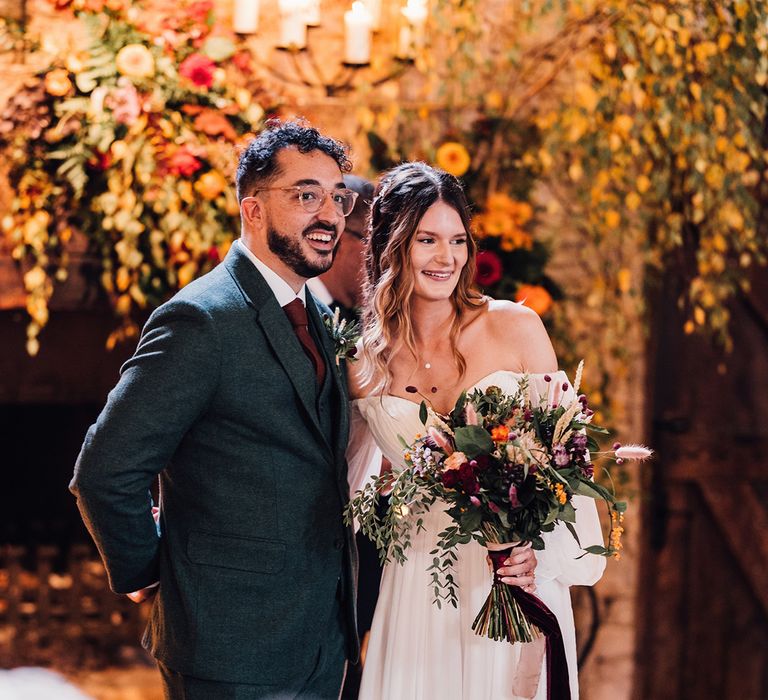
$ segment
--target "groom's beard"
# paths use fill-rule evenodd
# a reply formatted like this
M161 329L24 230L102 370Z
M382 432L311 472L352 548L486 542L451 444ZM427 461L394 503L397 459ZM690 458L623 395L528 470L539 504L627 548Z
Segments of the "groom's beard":
M329 233L336 238L338 234L336 228L322 222L315 222L306 228L299 239L284 235L271 226L267 229L267 243L270 250L276 255L292 270L298 275L306 279L315 277L327 271L332 265L337 249L336 247L330 255L324 256L318 255L316 260L309 259L302 248L301 240L310 232L320 230Z

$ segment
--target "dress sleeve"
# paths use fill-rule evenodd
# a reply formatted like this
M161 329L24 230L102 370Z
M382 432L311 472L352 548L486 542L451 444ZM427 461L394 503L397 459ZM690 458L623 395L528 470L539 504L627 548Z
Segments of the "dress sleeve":
M576 521L574 527L579 539L578 543L564 523L559 523L551 533L544 533L545 550L537 553L538 562L536 570L536 577L541 580L556 580L564 585L594 585L601 577L606 565L605 557L586 553L582 549L592 545L604 545L603 537L595 499L580 495L574 495L572 502L576 512ZM531 399L534 404L545 397L549 406L568 404L575 398L573 388L564 372L560 371L547 375L534 375L530 377L529 389Z
M536 569L536 578L543 580L556 580L566 586L577 585L594 585L601 577L607 564L604 556L584 553L583 548L593 545L603 545L603 538L595 500L587 496L575 495L572 502L576 511L575 529L579 538L579 543L563 523L559 523L552 532L543 534L545 549L537 554L538 563Z
M359 401L352 401L350 408L350 435L346 455L348 467L348 482L351 496L362 489L372 476L378 476L381 470L382 454L375 441L361 410Z

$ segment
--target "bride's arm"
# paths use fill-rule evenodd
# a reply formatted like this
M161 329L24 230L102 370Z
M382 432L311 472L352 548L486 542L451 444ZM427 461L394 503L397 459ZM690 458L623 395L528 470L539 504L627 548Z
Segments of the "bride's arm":
M346 453L348 468L348 481L351 495L362 489L372 476L378 476L382 469L382 454L373 437L357 401L352 401L350 408L350 435Z

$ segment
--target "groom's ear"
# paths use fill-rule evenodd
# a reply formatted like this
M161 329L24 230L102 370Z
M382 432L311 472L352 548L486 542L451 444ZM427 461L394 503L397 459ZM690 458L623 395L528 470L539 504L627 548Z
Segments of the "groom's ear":
M240 203L241 216L244 222L250 228L260 228L263 224L265 217L265 211L263 203L260 199L255 196L247 196L242 199Z

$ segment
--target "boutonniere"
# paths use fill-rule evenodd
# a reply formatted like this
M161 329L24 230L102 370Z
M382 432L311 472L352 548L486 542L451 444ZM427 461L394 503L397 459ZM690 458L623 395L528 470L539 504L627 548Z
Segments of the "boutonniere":
M349 322L345 319L340 319L338 307L332 316L325 314L323 316L323 322L334 344L334 348L336 363L337 367L341 360L355 361L358 358L355 357L357 350L356 345L361 336L360 324L355 321Z

